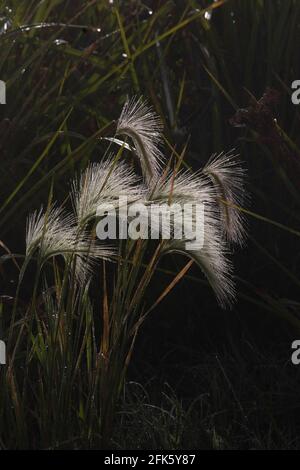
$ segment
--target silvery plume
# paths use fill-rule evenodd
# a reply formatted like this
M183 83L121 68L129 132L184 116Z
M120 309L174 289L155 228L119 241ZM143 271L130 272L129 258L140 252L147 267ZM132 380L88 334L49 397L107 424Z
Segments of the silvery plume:
M237 244L242 245L246 236L246 226L243 213L240 209L248 199L248 195L245 190L244 182L245 172L237 155L231 152L218 154L213 155L203 169L203 174L209 177L216 191L219 208L221 215L223 229L228 241Z
M75 274L78 281L83 281L97 259L110 259L114 256L114 252L111 247L98 244L84 231L79 231L72 214L67 214L60 208L53 206L43 212L43 208L33 213L28 217L26 231L26 260L29 260L36 252L41 265L54 256L62 256L67 264L74 256L76 261Z
M129 166L123 162L115 162L112 156L99 163L92 163L83 171L79 177L74 179L72 183L72 190L71 195L78 225L84 227L89 221L95 217L98 207L103 204L111 204L117 207L120 196L126 196L129 203L133 202L141 198L143 191L143 186L138 184L139 180L137 176Z
M160 119L148 104L141 99L133 98L126 101L117 124L117 135L125 135L132 139L134 145L134 149L139 159L143 174L146 182L149 186L156 180L161 171L161 167L163 162L163 155L160 148L162 137L162 124Z

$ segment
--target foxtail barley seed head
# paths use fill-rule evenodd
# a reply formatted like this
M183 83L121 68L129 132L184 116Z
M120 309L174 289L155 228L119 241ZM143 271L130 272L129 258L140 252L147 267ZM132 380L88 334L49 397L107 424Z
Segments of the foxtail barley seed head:
M57 254L65 254L72 251L75 242L74 237L73 219L72 215L64 213L62 209L54 206L52 206L44 213L42 208L38 211L36 211L28 217L26 232L26 256L32 256L37 249L42 260L46 260L48 258Z
M163 156L159 147L162 139L162 126L160 118L153 111L142 99L133 98L126 101L117 125L117 135L124 135L130 137L133 141L136 153L139 158L143 174L146 182L150 185L156 180L160 173L161 165L163 161Z
M236 207L231 207L231 205L241 207L248 197L244 187L244 181L245 171L242 167L237 155L231 152L216 155L213 155L204 168L202 173L209 177L216 191L221 214L221 222L225 234L229 242L242 245L245 239L246 233L245 221L242 212Z
M111 247L97 244L86 232L78 230L72 214L65 214L62 209L52 206L44 214L42 210L35 212L28 217L26 235L26 258L29 259L37 251L42 264L50 258L54 256L63 256L67 264L73 259L75 259L75 275L79 283L86 281L88 273L91 273L92 268L96 260L101 259L112 259L116 252Z
M129 167L123 162L115 162L111 157L101 162L90 164L84 172L78 178L73 181L71 194L74 208L79 226L83 226L96 215L97 207L102 204L109 203L117 205L119 196L127 196L129 203L139 199L143 193L143 189L142 185L138 185L138 178Z
M181 171L175 177L171 174L167 176L164 180L158 183L153 194L154 198L161 200L165 200L170 195L173 203L178 201L182 204L189 203L196 205L204 204L204 217L203 246L199 249L191 251L185 248L186 244L189 240L184 237L179 240L171 240L164 243L163 253L176 252L187 256L191 258L198 264L214 290L220 304L223 306L231 304L234 298L234 286L232 278L232 267L228 257L229 253L223 236L222 225L220 218L220 213L216 204L217 194L214 187L201 172L193 173L186 171ZM194 215L193 211L190 215L191 219L191 226L195 225Z

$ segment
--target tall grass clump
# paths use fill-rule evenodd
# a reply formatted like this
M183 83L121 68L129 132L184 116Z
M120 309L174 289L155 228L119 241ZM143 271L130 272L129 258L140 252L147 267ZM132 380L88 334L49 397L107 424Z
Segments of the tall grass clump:
M146 317L185 274L193 262L198 265L214 290L220 306L231 305L235 297L235 291L230 253L232 244L240 244L245 236L244 223L238 211L245 194L243 183L244 172L237 156L231 152L213 157L203 169L196 172L181 168L181 159L174 164L162 154L162 125L158 117L144 101L134 98L126 102L109 145L119 144L117 154L106 155L97 163L91 163L72 180L69 196L62 205L53 202L52 191L46 206L28 216L26 232L26 251L23 265L20 269L19 283L9 330L7 368L1 375L1 395L0 418L3 430L9 423L10 433L2 438L3 447L59 448L66 447L109 447L116 409L138 332ZM172 219L170 240L166 238L157 212L151 220L151 229L155 239L140 238L136 239L99 240L96 235L97 224L101 219L97 212L99 205L108 204L115 208L118 217L123 218L118 204L120 196L127 196L129 213L134 204L142 203L150 208L155 203L177 204L176 208L185 203L205 203L203 247L193 251L186 250L186 243L193 240L187 236L177 239L175 235L180 219L176 211ZM162 257L174 252L188 258L188 262L171 283L151 305L146 304L146 291ZM24 306L18 296L26 277L31 286L30 301ZM189 213L191 225L195 226L195 213Z
M154 2L111 2L64 0L31 1L7 0L0 5L0 79L6 83L6 105L0 105L1 155L0 214L0 337L7 345L7 365L0 364L0 448L77 448L126 445L124 422L115 411L134 348L136 352L127 377L142 382L162 376L164 382L175 382L180 404L204 391L209 393L209 406L201 405L199 417L192 411L196 424L193 438L203 421L202 410L207 410L206 422L219 449L219 435L225 447L257 448L257 434L269 447L275 433L285 447L298 446L297 395L293 403L290 391L298 387L296 368L290 365L290 390L287 384L291 344L299 328L299 258L296 251L299 234L299 107L291 104L292 83L300 77L298 52L300 9L298 0L194 0ZM118 212L118 196L126 196L131 210L139 203L150 206L155 202L179 203L205 201L206 213L205 243L201 251L186 251L186 240L165 237L157 216L151 228L157 240L134 239L100 242L96 235L98 205L109 204ZM133 435L152 434L156 446L161 449L154 414L150 396L144 406L153 419L141 414L135 398L129 413ZM249 215L250 233L246 255L235 256L239 267L238 290L235 286L230 252L244 244L246 237L244 214ZM254 211L237 209L245 203L244 172L235 153L219 153L233 146L247 163L247 173ZM142 99L129 99L117 121L117 110L131 94L149 96L160 120ZM237 290L240 301L231 316L222 314L217 305L232 306ZM254 333L250 355L240 358L250 330ZM214 305L209 289L205 295L205 275L219 300ZM184 281L170 299L162 301L184 275ZM171 233L176 234L180 213L173 215ZM129 385L119 401L123 412ZM170 448L172 415L165 448ZM112 442L112 424L121 422ZM163 139L173 158L162 149ZM154 397L164 388L157 384ZM257 432L255 436L248 424L252 422ZM175 367L170 367L169 357L174 357ZM150 322L142 323L155 310ZM24 228L28 213L25 245ZM200 371L195 377L195 363ZM186 384L190 370L191 384Z

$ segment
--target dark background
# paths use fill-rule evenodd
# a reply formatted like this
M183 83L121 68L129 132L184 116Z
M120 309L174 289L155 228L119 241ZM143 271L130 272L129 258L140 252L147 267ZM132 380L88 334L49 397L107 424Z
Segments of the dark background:
M141 330L128 374L128 393L124 399L129 437L121 437L124 446L132 446L139 438L144 446L169 446L168 438L179 439L173 427L178 421L177 408L183 410L185 426L179 442L218 448L231 447L298 448L300 366L291 365L291 341L300 338L299 297L299 234L292 234L289 229L299 230L300 179L299 108L291 103L291 82L300 78L299 57L300 4L292 0L230 0L214 10L209 20L197 15L198 11L212 2L196 1L161 1L95 2L89 7L87 2L71 1L46 2L44 10L37 8L37 2L1 2L1 35L0 78L7 82L7 105L0 107L1 150L0 195L0 239L15 253L24 253L25 220L28 213L46 200L52 182L56 199L62 201L69 190L68 182L71 176L90 161L99 161L106 144L93 136L103 125L118 117L126 96L135 94L146 96L162 118L167 139L180 152L188 140L186 163L196 170L204 164L212 153L236 148L247 171L247 189L251 197L247 217L249 236L246 246L234 254L238 298L233 310L222 310L198 269L193 266L188 275L152 313ZM15 267L6 261L0 265L1 295L13 296L17 275ZM61 135L51 147L36 170L24 179L72 106L73 110ZM169 413L170 423L149 410L143 426L136 425L137 416L129 411L144 406L144 401ZM119 10L132 55L136 53L133 68L128 65L113 6ZM155 300L172 276L157 272L145 303ZM173 258L162 263L161 268L177 272L182 264L182 259ZM162 38L158 44L144 49L145 44L169 31L184 20L188 22ZM191 415L185 414L195 399L199 402ZM21 25L41 24L39 28L20 29ZM276 227L272 221L283 224L285 228ZM142 391L135 385L130 382L142 383ZM22 294L25 302L27 294L25 286Z

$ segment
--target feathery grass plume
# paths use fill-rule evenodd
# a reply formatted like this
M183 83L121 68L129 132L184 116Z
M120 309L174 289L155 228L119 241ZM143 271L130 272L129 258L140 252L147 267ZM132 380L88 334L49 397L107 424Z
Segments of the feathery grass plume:
M205 225L204 242L202 248L198 250L188 251L185 246L187 239L177 240L171 240L165 243L163 253L177 253L193 259L200 268L214 291L218 301L221 307L231 306L235 298L235 288L232 273L233 270L231 261L228 257L229 253L223 239L213 223L208 230L206 221Z
M99 260L113 261L117 255L117 251L113 246L100 244L98 241L93 239L92 236L85 232L78 234L78 230L76 230L76 234L77 238L71 256L67 254L66 261L71 260L72 262L72 258L75 254L74 263L75 261L75 278L80 286L86 286L90 279Z
M66 263L70 262L74 256L76 261L75 270L76 278L80 284L86 279L87 273L91 272L93 265L97 259L112 259L114 252L111 247L96 244L86 232L79 232L74 220L74 216L63 212L62 208L52 206L44 214L42 208L29 216L27 221L26 238L26 259L30 258L37 250L42 264L51 257L60 255L64 257Z
M157 181L151 194L151 200L168 200L172 202L182 201L183 203L191 201L206 202L212 202L216 200L216 192L214 188L207 180L200 171L192 173L188 170L181 170L176 173L169 171L167 175L162 175Z
M166 174L160 176L149 196L150 200L150 203L161 204L169 204L173 211L171 220L173 235L176 230L176 225L178 224L182 225L182 211L184 207L184 204L190 204L205 203L212 204L215 200L215 190L207 180L200 172L192 173L187 170L182 170L175 173L170 171ZM195 220L190 219L191 226L194 228L194 224Z
M114 162L112 157L111 157L99 163L93 163L89 165L79 178L73 180L71 195L75 212L79 226L83 227L96 215L97 207L102 203L118 204L118 198L121 196L126 196L129 204L139 199L143 193L143 189L142 185L138 184L139 179L125 162Z
M116 249L113 247L99 244L89 236L87 234L85 239L81 239L80 243L76 245L76 250L72 253L76 255L74 260L75 264L75 271L74 269L75 278L80 286L86 286L90 281L92 275L97 265L97 262L101 259L108 261L112 261L117 254ZM70 260L70 256L66 256L66 260Z
M118 121L116 134L130 137L134 144L135 150L139 158L143 174L146 182L150 185L158 178L163 157L159 147L161 142L162 124L160 119L148 104L140 98L133 98L126 101Z
M181 239L173 239L164 242L163 254L173 252L182 254L194 260L200 267L214 291L221 306L224 307L231 304L234 299L235 290L232 278L232 266L228 257L229 253L221 228L220 212L216 203L217 195L215 188L200 171L193 174L188 171L181 171L176 175L169 174L165 179L161 179L157 184L153 194L153 198L160 200L170 199L171 203L179 202L182 206L186 203L199 204L204 203L204 221L203 246L196 250L191 251L186 249L186 242L193 241L185 237ZM196 228L195 219L195 212L189 214L190 219L189 223L193 230ZM183 223L180 217L174 217L174 225L173 230L176 231L176 223Z
M74 239L73 216L70 214L65 214L61 208L52 206L44 213L42 208L28 216L26 230L26 256L32 256L37 249L42 260L46 260L48 258L57 254L64 254L72 250L74 243Z
M244 181L245 171L242 167L237 155L231 152L218 154L213 155L203 169L203 174L209 177L215 188L218 196L222 222L224 232L227 238L230 242L242 245L245 239L246 234L245 221L242 213L238 208L230 207L230 203L236 206L242 206L247 199L247 195L244 186Z

